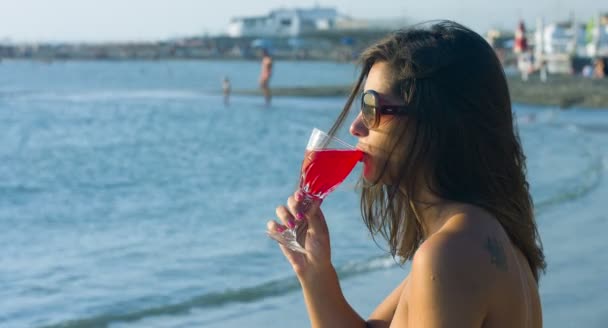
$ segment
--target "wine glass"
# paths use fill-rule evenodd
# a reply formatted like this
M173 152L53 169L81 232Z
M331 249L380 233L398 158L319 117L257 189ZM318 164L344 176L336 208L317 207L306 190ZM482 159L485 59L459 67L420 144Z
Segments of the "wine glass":
M306 149L304 159L302 163L301 172L299 183L299 190L303 196L303 206L304 210L313 200L323 199L340 185L352 170L356 164L362 159L363 153L359 150L345 142L318 129L314 128L310 136ZM305 253L307 252L298 241L299 237L306 232L307 224L305 221L298 221L294 229L287 229L281 232L275 231L267 231L268 236L294 251Z

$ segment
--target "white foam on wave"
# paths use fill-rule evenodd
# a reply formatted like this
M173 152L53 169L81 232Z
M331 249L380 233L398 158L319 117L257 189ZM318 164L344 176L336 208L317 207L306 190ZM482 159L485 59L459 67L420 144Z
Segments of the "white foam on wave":
M150 317L167 316L176 316L191 312L195 309L215 308L234 303L251 303L263 299L281 296L299 290L299 282L291 275L253 286L208 293L183 300L177 303L152 305L137 309L134 305L134 309L107 313L102 313L88 317L77 318L50 325L44 328L74 328L106 326L119 322L123 323L139 321ZM336 268L341 279L351 277L370 272L388 269L397 265L393 258L384 256L370 258L360 261L352 261Z
M391 268L397 265L396 261L391 257L387 257L383 256L381 257L373 258L367 261L351 262L344 264L340 269L347 272L366 272L376 270L386 269Z

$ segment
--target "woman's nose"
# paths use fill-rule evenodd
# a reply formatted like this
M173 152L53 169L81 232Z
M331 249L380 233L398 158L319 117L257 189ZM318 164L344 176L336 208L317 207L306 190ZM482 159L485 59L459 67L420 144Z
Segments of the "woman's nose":
M353 136L358 137L364 137L368 135L369 131L365 124L364 124L361 113L358 114L358 115L352 123L349 129L349 131Z

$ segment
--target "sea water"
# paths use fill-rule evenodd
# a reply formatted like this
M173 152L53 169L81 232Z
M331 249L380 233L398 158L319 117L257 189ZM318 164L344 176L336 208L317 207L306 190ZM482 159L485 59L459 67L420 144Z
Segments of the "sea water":
M345 97L327 98L274 97L271 108L265 107L262 97L232 95L229 107L222 103L221 80L228 75L234 89L256 89L260 63L253 61L52 62L2 61L0 71L0 327L309 327L298 283L274 241L265 236L265 222L274 217L274 210L295 190L307 139L313 127L328 129L344 104ZM518 125L528 160L528 174L549 269L540 282L545 327L608 327L608 237L608 216L604 208L608 195L608 112L578 109L564 110L515 105ZM361 221L355 184L359 167L323 204L332 236L333 258L346 297L364 318L408 274L408 265L401 267L386 253L386 244L372 239ZM271 86L324 86L349 84L357 77L354 65L325 62L277 62Z

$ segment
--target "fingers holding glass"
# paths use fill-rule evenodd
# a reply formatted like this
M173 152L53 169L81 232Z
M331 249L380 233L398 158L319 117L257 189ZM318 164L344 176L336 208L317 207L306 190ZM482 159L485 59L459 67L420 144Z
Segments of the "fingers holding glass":
M267 230L269 233L273 233L278 232L276 233L281 233L287 229L287 227L276 222L276 221L271 220L267 222Z
M280 219L283 224L284 225L288 226L290 229L294 229L296 225L296 221L294 216L292 214L287 207L283 206L278 206L276 209L276 216Z
M319 208L322 199L315 199L305 196L301 191L297 191L294 195L288 198L287 205L289 210L296 220L296 225L303 221L315 215Z

